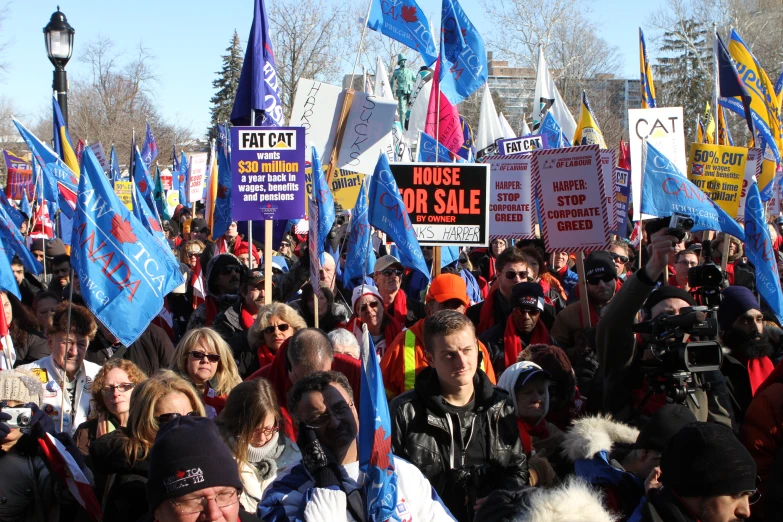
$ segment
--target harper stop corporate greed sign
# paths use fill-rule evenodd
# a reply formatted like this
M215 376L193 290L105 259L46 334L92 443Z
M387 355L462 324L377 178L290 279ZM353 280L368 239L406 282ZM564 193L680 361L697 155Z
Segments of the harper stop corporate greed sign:
M390 167L399 189L420 245L429 246L472 245L487 245L488 241L489 165L434 163L391 163Z
M236 221L243 220L265 220L300 219L305 216L306 186L305 161L305 135L303 127L278 127L272 128L250 127L232 127L232 219Z

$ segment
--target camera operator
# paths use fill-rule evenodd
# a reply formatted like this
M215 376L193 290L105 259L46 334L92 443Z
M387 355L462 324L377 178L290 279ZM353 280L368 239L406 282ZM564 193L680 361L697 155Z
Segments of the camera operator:
M652 356L645 342L648 338L643 334L636 335L633 329L637 313L643 309L645 320L652 320L662 314L677 315L681 308L695 305L692 297L682 289L671 287L664 287L654 292L656 282L667 265L669 257L673 258L679 239L667 227L650 234L650 259L643 268L627 279L622 288L610 302L597 326L597 346L603 382L603 411L613 414L618 420L632 421L634 409L638 409L647 392L648 377L644 373L642 362ZM693 373L695 394L685 402L699 421L716 421L731 426L733 417L725 382L719 371ZM661 396L652 396L644 404L649 414L664 402Z

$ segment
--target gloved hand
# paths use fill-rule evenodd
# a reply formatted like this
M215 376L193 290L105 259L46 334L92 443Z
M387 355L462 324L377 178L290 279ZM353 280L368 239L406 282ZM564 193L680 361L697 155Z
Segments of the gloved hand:
M0 441L4 440L10 433L11 429L9 425L5 421L11 420L12 416L7 413L0 411Z
M342 491L338 489L331 489L318 487L310 491L310 499L307 503L304 510L304 520L307 522L320 522L324 521L343 522L347 522L347 505L346 494Z
M317 436L314 429L308 426L304 423L300 422L298 431L297 444L300 450L302 456L301 461L306 470L314 477L316 488L323 488L331 486L341 487L340 473L338 467L330 453L324 448Z
M38 406L33 404L31 407L33 414L31 420L30 435L37 440L45 437L46 432L54 436L56 434L56 430L54 422L51 417L38 408Z
M533 457L528 460L528 464L530 476L530 486L548 487L554 484L556 478L556 474L548 460L544 458Z

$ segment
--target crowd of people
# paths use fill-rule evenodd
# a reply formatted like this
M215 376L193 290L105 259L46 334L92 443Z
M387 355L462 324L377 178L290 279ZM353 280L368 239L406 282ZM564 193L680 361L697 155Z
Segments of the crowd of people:
M312 288L306 237L286 234L272 253L246 240L233 222L223 236L211 239L205 219L184 206L163 227L186 282L166 297L170 320L160 315L133 344L125 346L84 304L66 247L59 239L28 239L30 251L46 268L42 275L28 274L18 257L11 263L22 298L0 293L16 356L15 368L0 372L0 521L83 521L88 515L66 483L58 479L39 442L50 435L58 440L91 483L105 521L368 521L357 435L366 418L360 418L362 327L366 325L378 356L391 420L390 441L396 478L396 518L401 521L690 522L783 521L783 328L756 292L754 270L735 238L705 233L675 234L660 221L648 221L639 247L619 238L604 251L547 253L543 242L494 239L487 248L462 248L454 263L435 271L433 248L421 248L432 280L404 265L378 232L372 238L376 269L362 281L344 282L346 221L338 219L328 238L320 272L320 296ZM688 275L694 268L726 260L722 284L707 288ZM689 339L689 325L715 320L714 336L702 329ZM769 224L777 253L782 222ZM272 278L272 304L266 304L266 278ZM262 270L265 255L272 256L272 274ZM696 308L708 299L715 312Z

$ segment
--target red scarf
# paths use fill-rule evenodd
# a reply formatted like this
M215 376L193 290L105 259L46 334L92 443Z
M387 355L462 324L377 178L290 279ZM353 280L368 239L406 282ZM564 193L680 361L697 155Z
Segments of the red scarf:
M489 293L483 303L480 313L480 318L477 330L478 336L495 325L494 311L494 304L495 296L498 291L498 287L494 287Z
M550 435L546 420L542 419L537 425L532 426L517 416L517 423L519 430L521 440L525 454L529 457L533 449L532 444L532 437L534 436L540 439L547 439Z
M270 348L263 344L257 350L257 355L260 369L270 364L274 361L277 353Z
M228 395L218 395L210 386L208 381L205 386L204 391L202 398L204 404L213 407L219 415L225 406ZM210 396L210 391L212 393Z
M600 317L594 306L589 306L591 327L595 328L599 321ZM580 301L580 312L579 316L581 329L585 329L583 314L581 310L581 306L583 305L583 301Z
M205 302L205 326L211 326L213 323L215 318L220 312L217 306L213 297L207 295Z
M496 275L495 260L495 258L490 255L489 256L489 261L488 274L489 280L490 282L494 280Z
M766 356L760 358L748 359L746 360L735 356L739 361L745 365L748 371L749 379L753 396L755 396L758 389L761 385L774 370L774 365L770 359Z
M517 362L517 358L519 354L524 348L522 340L518 334L512 318L510 315L506 321L506 326L504 332L504 342L505 368L509 367ZM531 339L529 344L551 344L551 338L549 332L543 322L539 319L532 332Z
M246 330L250 329L254 323L255 317L247 311L247 310L243 305L241 308L240 320L243 328Z
M404 291L401 288L397 293L393 303L389 304L386 311L391 316L401 324L405 324L407 317L407 297Z

